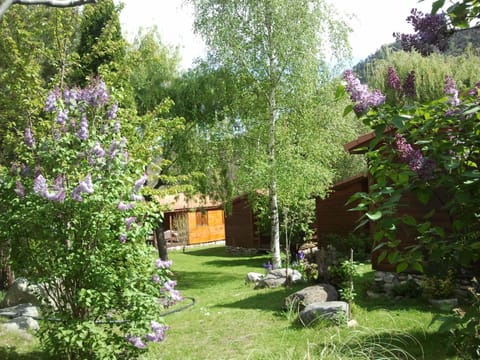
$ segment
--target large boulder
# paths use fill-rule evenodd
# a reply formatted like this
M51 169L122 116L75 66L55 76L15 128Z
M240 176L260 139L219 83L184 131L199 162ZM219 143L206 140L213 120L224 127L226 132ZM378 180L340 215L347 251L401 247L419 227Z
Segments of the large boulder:
M288 269L282 268L284 269L277 269L269 271L267 275L266 275L257 282L254 289L264 288L268 287L269 288L273 288L281 286L286 284L287 278L287 274L291 284L292 283L298 282L302 280L302 275L298 270Z
M349 305L347 302L339 301L331 301L327 302L318 302L310 304L303 309L299 314L299 319L302 324L306 326L314 325L316 322L324 320L339 320L342 316L346 317L349 311Z
M17 278L7 291L4 298L0 304L0 308L9 307L21 304L27 303L31 303L38 306L39 302L38 297L35 295L38 293L38 289L36 286L29 284L28 280L24 278Z
M290 310L295 309L300 311L310 304L315 303L334 301L338 300L338 292L332 285L328 284L318 284L316 285L310 286L296 292L288 296L284 299L283 308L285 310Z
M0 309L0 317L5 317L9 319L7 322L0 324L1 328L8 330L39 330L39 325L37 320L39 316L38 308L29 303L26 303L6 308Z

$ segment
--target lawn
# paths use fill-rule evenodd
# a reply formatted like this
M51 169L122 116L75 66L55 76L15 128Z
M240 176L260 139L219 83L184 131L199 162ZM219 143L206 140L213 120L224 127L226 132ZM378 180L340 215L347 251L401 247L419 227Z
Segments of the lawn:
M438 323L430 324L438 311L422 300L367 299L365 293L373 278L373 273L369 265L359 265L360 275L354 280L358 296L352 309L353 317L359 324L356 328L323 324L310 328L305 328L293 322L294 314L281 311L282 300L288 295L308 285L298 284L288 288L264 289L255 290L252 284L245 284L245 276L249 271L263 272L263 263L268 259L267 255L238 257L227 254L224 246L210 246L170 252L178 288L186 298L164 316L171 328L164 342L150 345L150 350L143 360L174 360L269 359L273 360L316 359L457 359L447 350L448 334L438 333ZM0 333L0 359L41 359L37 342Z
M195 304L184 310L164 317L171 327L166 340L153 349L148 359L273 359L277 360L296 359L346 359L350 358L377 359L456 359L446 353L448 334L438 334L438 323L431 325L432 320L438 312L426 302L419 300L368 299L365 295L366 289L371 283L374 274L369 265L358 266L360 274L355 280L356 289L359 295L353 308L353 317L360 325L354 328L320 325L313 328L305 328L292 321L293 314L282 312L281 305L284 297L307 285L296 285L290 288L262 289L255 290L251 284L245 284L245 276L249 271L263 272L263 263L267 260L267 256L234 257L228 254L222 246L191 249L170 253L179 288L185 296L195 299ZM382 353L382 347L388 351ZM185 303L192 302L188 298Z

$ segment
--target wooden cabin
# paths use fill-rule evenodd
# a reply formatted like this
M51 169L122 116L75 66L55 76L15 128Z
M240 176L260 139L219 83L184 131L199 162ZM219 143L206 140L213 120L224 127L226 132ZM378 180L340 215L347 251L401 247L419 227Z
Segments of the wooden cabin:
M326 237L331 234L340 235L344 236L354 232L363 235L368 234L368 225L356 230L362 213L358 211L348 211L349 208L355 205L345 205L352 195L358 192L368 192L368 180L367 175L363 174L357 176L338 182L332 186L331 193L325 198L316 197L316 231L319 248L327 246Z
M201 196L187 197L185 194L181 193L176 195L170 195L156 201L165 207L164 216L164 235L169 245L190 245L217 242L225 240L225 229L224 212L222 204L207 197Z
M257 219L250 203L247 195L243 195L236 198L232 201L231 209L227 213L225 217L225 243L227 247L262 250L270 250L270 234L261 232L257 224Z
M410 215L417 219L422 219L425 215L429 213L434 209L436 210L430 220L432 223L437 225L448 231L450 227L450 219L447 212L441 210L442 206L441 202L438 198L433 198L426 204L421 203L413 194L406 193L400 200L402 206L397 210L399 215ZM375 140L375 133L371 132L363 135L351 142L344 145L344 149L351 154L360 154L365 153L371 141ZM412 229L401 223L397 224L397 237L401 242L399 247L404 248L416 244L416 235ZM395 271L395 265L389 263L386 259L379 263L378 258L380 251L372 252L372 266L375 270L386 271ZM375 226L374 222L370 222L368 231L373 242L373 237L375 230ZM368 173L367 184L372 184L373 180ZM385 133L393 134L395 129L389 128ZM440 196L447 197L440 188L438 192ZM346 207L344 211L349 211Z

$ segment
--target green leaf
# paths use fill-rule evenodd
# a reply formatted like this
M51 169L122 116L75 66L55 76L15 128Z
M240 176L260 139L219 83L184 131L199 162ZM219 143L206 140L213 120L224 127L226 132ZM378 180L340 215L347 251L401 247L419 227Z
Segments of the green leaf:
M353 105L349 105L345 107L343 113L344 118L346 116L353 111L353 107L354 109Z
M408 263L406 262L403 262L399 263L396 267L396 272L399 273L403 272L404 271L408 268Z
M366 215L370 220L375 221L380 220L378 219L382 218L382 213L380 210L373 213L369 212L366 213Z
M413 269L423 273L424 269L423 271L423 266L422 264L418 262L414 262L412 265L412 267Z
M417 223L415 218L413 216L409 215L403 215L401 219L403 223L407 224L405 225L416 226Z
M383 250L385 251L382 251L378 257L377 261L380 263L381 262L385 259L387 255L387 251Z

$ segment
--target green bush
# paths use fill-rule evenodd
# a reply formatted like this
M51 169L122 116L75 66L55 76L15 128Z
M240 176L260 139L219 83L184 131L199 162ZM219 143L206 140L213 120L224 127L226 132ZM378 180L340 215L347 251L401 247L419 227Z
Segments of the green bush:
M326 243L334 248L336 252L336 256L339 258L350 258L351 249L353 249L354 260L357 261L362 262L370 259L371 253L371 240L368 235L356 234L351 233L347 235L329 234L325 235L325 239Z

